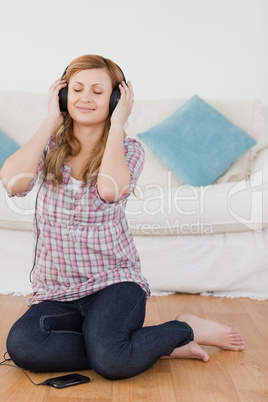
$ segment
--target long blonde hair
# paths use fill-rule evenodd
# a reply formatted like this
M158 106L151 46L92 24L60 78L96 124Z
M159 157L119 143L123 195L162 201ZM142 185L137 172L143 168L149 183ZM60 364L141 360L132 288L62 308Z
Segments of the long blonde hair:
M55 134L56 145L49 152L46 157L43 170L45 179L50 181L58 188L62 182L63 178L61 169L62 165L68 156L75 156L81 151L81 145L79 141L75 136L73 132L73 121L69 114L66 115L64 123ZM87 69L96 69L94 68L106 69L111 78L113 90L123 81L124 77L122 72L116 64L110 60L97 55L83 55L73 60L66 69L64 79L69 83L72 76L80 71ZM91 153L89 158L82 167L82 176L84 185L86 185L91 176L96 184L96 182L101 162L104 152L110 128L110 116L108 116L105 125L103 135L99 144Z

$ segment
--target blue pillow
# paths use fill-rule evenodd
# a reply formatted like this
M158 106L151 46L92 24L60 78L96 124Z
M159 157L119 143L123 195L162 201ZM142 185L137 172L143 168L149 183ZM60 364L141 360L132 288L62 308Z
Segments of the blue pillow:
M0 130L0 167L4 164L5 160L20 148L18 144L4 133L4 132Z
M211 184L228 169L231 164L235 161L257 142L244 131L233 124L221 114L196 95L190 99L172 115L159 124L149 129L145 132L137 135L166 166L174 173L186 184L197 186L205 186Z

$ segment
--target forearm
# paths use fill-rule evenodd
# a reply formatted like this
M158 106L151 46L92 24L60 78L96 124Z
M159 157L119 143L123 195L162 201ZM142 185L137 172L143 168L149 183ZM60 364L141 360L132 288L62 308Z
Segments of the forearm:
M40 127L30 140L6 160L1 170L1 176L3 185L8 191L12 191L14 193L24 192L28 187L37 169L39 161L46 145L54 130L53 125L47 119L42 122Z
M115 201L128 192L130 180L130 173L125 159L124 150L124 128L120 125L112 124L110 130L106 146L102 160L97 181L97 185L100 196L107 201Z

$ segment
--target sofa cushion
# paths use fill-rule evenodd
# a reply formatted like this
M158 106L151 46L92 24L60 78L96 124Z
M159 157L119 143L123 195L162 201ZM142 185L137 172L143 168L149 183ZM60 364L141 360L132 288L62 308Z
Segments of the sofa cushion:
M231 164L235 161L249 149L256 144L256 141L252 138L243 130L232 123L221 114L202 99L195 95L174 113L159 124L149 129L145 132L137 135L154 153L158 158L186 184L197 186L205 186L211 184L228 169Z
M253 167L253 173L248 181L244 180L234 183L230 182L200 187L185 185L178 186L170 172L168 180L169 186L163 187L157 183L142 187L137 185L135 190L136 196L130 195L126 208L126 215L131 232L136 236L193 235L247 231L251 230L258 231L268 227L268 147L259 152ZM33 222L35 201L37 190L36 186L24 197L8 197L0 181L0 228L8 229L31 230Z
M0 167L4 165L5 160L20 148L18 144L8 136L1 130L0 131L0 145L1 143L0 150Z
M268 108L258 100L213 99L205 99L206 102L233 123L248 133L253 138L257 141L256 145L250 149L233 163L214 183L236 182L242 180L248 180L257 154L263 149L268 146L268 137L267 133L268 121ZM135 103L128 121L126 129L128 136L138 139L137 133L141 133L158 124L168 117L184 104L188 100L184 99L177 99L145 100L138 99ZM172 182L178 186L183 184L181 180L158 158L154 154L147 146L144 142L143 145L145 152L145 163L138 182L139 186L144 188L156 183L163 187L169 186L169 180L172 176Z
M236 232L253 230L258 231L268 227L268 182L264 180L268 171L268 162L264 170L265 159L268 155L268 149L264 149L262 157L262 168L253 173L248 181L244 180L235 183L231 182L199 187L187 185L175 186L170 176L170 186L163 188L157 184L145 187L137 187L135 192L138 198L133 195L129 198L126 208L126 214L129 226L133 234L138 236L189 235L203 235L219 233Z

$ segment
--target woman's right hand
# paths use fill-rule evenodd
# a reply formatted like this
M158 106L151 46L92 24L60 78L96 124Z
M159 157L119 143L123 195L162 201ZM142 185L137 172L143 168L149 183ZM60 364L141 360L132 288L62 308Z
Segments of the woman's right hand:
M64 120L64 115L61 113L59 105L59 93L62 88L66 87L67 84L65 79L60 78L53 83L49 89L48 104L48 113L47 118L50 122L55 128L55 131L63 124Z

